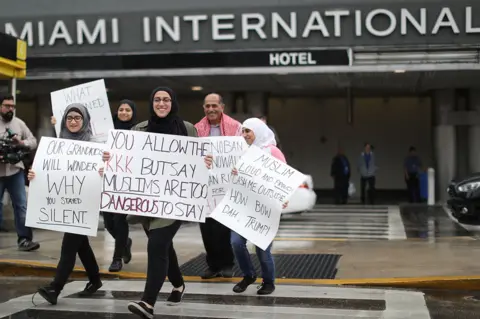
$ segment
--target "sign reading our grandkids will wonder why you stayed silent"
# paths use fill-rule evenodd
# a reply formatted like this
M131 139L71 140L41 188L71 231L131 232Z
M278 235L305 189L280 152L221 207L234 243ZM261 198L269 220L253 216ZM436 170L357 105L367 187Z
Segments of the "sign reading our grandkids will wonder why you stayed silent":
M208 171L203 158L206 153L208 141L193 137L156 134L136 131L110 130L106 148L111 153L111 158L105 165L100 210L109 212L197 222L204 222L207 211L208 181Z
M213 157L213 163L212 167L209 171L209 188L208 205L209 211L207 215L211 213L217 205L223 198L226 193L230 183L232 175L231 174L233 168L244 153L248 149L248 145L243 137L239 136L220 136L218 137L207 137L201 138L209 141L207 154L211 154Z
M56 231L92 236L96 236L98 227L99 215L99 208L102 179L98 171L103 166L102 157L104 144L47 137L42 137L32 166L36 176L30 183L26 219L26 226Z
M51 92L51 101L53 114L57 121L55 128L57 136L59 136L61 122L64 112L68 105L75 103L81 103L88 109L91 119L91 125L93 136L93 140L97 142L106 142L109 130L114 128L104 80L103 79L90 82L56 91Z
M250 241L257 246L264 250L268 247L275 237L278 230L283 203L287 201L305 180L306 176L257 147L252 145L235 166L239 174L232 176L230 187L222 201L217 206L210 216Z

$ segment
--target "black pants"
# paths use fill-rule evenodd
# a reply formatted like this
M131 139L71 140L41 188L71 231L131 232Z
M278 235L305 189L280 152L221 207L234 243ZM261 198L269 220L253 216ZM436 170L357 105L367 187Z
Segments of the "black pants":
M234 266L234 256L232 247L230 243L230 236L231 232L230 229L212 218L206 218L205 223L200 223L200 228L203 241L206 252L206 259L208 266L211 271L218 272L225 268Z
M370 204L372 205L374 204L375 196L375 185L376 179L373 175L372 177L361 177L361 200L362 204L365 204L366 200L366 187L368 183L368 199Z
M337 177L334 179L334 183L335 203L338 204L346 204L348 200L348 198L349 178L345 176L341 176L343 177Z
M129 226L126 219L127 215L123 214L110 213L108 212L103 212L104 223L107 230L115 240L115 248L113 258L115 260L120 260L124 254L125 250L126 250L129 233Z
M58 292L62 290L74 268L76 259L76 254L78 253L80 259L85 269L90 282L96 282L100 281L99 268L95 256L91 247L87 236L69 233L65 233L63 237L60 260L57 266L55 277L50 286Z
M174 237L181 225L181 221L175 221L173 224L166 227L150 230L148 236L148 247L147 249L148 255L147 278L143 295L142 300L152 306L154 306L160 291L168 273L168 278L172 285L177 288L182 287L184 283L172 241Z
M410 174L409 172L408 176L410 178L406 179L407 187L409 198L410 203L417 203L421 202L420 195L420 181L418 175L415 173Z

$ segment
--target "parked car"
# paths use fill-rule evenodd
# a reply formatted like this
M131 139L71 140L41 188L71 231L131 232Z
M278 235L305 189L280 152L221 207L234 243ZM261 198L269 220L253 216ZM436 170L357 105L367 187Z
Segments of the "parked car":
M282 210L282 214L300 213L312 210L316 203L317 196L313 188L313 180L311 176L307 174L307 179L296 191L290 199L287 208Z
M461 224L470 225L480 225L480 173L476 173L468 176L468 177L456 180L452 180L447 188L447 192L450 198L447 201L447 205L453 218Z

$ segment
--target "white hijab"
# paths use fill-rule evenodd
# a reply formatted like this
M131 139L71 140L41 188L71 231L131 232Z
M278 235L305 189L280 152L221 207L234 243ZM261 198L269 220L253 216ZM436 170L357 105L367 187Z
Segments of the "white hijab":
M249 118L243 122L242 127L253 131L255 135L255 139L253 144L263 149L271 145L276 146L275 134L273 132L263 121L257 118Z

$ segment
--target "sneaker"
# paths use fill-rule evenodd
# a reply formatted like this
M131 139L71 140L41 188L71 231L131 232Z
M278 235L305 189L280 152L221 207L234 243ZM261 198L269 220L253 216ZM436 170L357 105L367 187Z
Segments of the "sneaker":
M38 248L39 250L40 245L39 243L31 241L32 240L23 239L19 242L18 247L19 250L28 252L37 250Z
M249 285L253 284L256 280L258 278L254 277L244 277L241 281L234 286L233 291L236 293L241 293L245 291L248 287Z
M132 257L131 249L132 245L132 239L130 238L128 238L127 243L123 257L123 261L126 265L127 264L131 261Z
M216 271L212 271L211 269L207 269L204 274L201 278L204 279L210 279L214 278L222 276L221 275L220 273Z
M90 282L88 282L84 290L79 293L79 296L83 297L88 296L90 296L99 290L103 285L103 284L99 279L99 281L94 283Z
M57 304L57 300L59 293L60 292L55 291L52 287L48 286L44 287L42 287L37 290L38 294L39 294L48 302L53 305L55 305Z
M185 284L183 284L183 289L181 292L177 290L173 290L167 300L167 305L176 305L180 304L183 298L185 291Z
M222 269L221 274L224 278L232 278L234 275L233 267L224 267L226 268Z
M118 259L114 260L113 260L109 268L109 272L118 272L122 270L123 266L122 260Z
M275 290L275 286L274 284L262 282L262 284L257 288L259 288L257 292L258 295L268 295L274 292Z
M154 317L153 313L153 309L148 307L147 306L144 302L129 302L128 306L128 310L132 313L144 319L153 319Z

